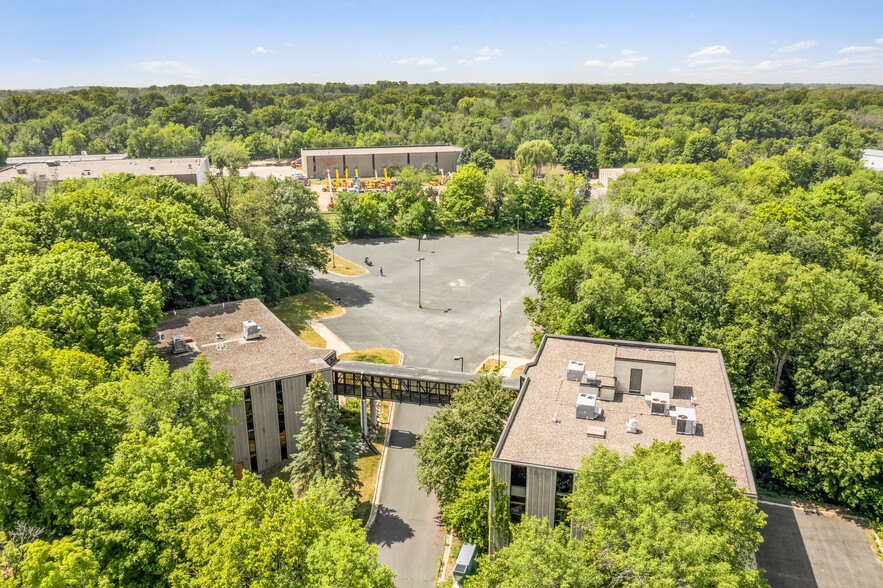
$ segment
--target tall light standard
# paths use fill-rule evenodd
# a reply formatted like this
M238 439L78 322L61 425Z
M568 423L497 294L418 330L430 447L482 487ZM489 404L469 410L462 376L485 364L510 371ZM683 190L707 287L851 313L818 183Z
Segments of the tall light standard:
M418 236L418 245L417 250L420 251L421 249L421 241L427 238L427 234L423 234L421 238L421 236Z
M464 370L464 357L462 356L457 356L452 359L455 361L459 361L460 363L460 371L463 372Z
M422 262L426 257L421 257L415 260L418 264L418 308L422 309L421 296L421 290L422 268Z
M335 252L334 254L335 246L333 242L331 246L332 250L332 267L335 268L336 268L335 259Z
M517 214L516 217L516 253L520 255L520 215Z

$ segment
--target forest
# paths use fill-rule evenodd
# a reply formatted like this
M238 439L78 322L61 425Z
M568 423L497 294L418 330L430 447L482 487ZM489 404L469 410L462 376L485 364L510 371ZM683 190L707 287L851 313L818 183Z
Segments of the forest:
M524 301L538 340L544 332L717 347L722 348L760 491L833 502L880 521L883 505L883 174L862 168L861 149L883 147L883 93L876 88L661 85L453 85L380 82L363 86L347 84L76 89L64 92L0 93L0 156L118 152L140 157L206 154L230 172L198 188L167 179L126 175L65 181L41 191L21 180L0 185L0 463L0 562L16 571L14 587L48 574L89 585L200 586L244 582L258 586L299 586L345 576L355 585L389 585L392 580L358 526L339 480L320 480L306 494L250 477L231 485L230 440L224 428L233 397L226 374L211 376L205 361L172 375L145 341L166 310L253 297L269 302L306 290L314 273L324 271L333 239L541 229L528 250L527 269L539 295ZM319 212L313 191L292 181L260 180L235 173L238 160L297 157L303 147L453 142L468 149L437 200L426 170L400 169L396 188L388 194L340 194L332 223ZM484 462L509 404L501 400L481 430L489 438L462 456L460 488L445 468L427 469L418 483L442 497L445 518L465 528L487 502ZM543 547L561 558L561 574L585 574L601 586L611 579L568 558L582 548L527 524L521 548ZM715 479L716 467L660 446L625 466L640 468L658 458ZM636 168L611 184L603 196L589 190L590 178L600 167ZM483 583L499 586L516 565L526 574L532 566L515 557L485 568ZM427 456L447 441L427 435ZM327 553L352 553L335 568ZM279 530L299 528L296 542ZM619 456L599 455L592 458L610 464ZM729 564L742 570L743 552Z

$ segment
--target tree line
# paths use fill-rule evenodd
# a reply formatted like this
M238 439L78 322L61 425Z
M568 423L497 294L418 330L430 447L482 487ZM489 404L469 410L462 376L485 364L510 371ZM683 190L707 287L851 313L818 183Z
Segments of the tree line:
M783 154L790 146L816 143L845 145L849 149L883 146L883 95L874 87L786 87L710 86L691 84L630 84L596 85L548 84L448 85L381 81L361 86L341 84L284 84L260 86L165 86L140 89L93 87L65 92L6 92L0 99L0 141L11 155L76 154L82 152L127 152L133 157L196 155L211 136L242 137L252 158L299 157L301 148L411 144L455 144L499 158L513 158L519 145L532 140L548 140L562 157L571 144L592 148L600 167L616 167L627 163L684 161L690 163L708 160L733 147L745 157L768 157Z

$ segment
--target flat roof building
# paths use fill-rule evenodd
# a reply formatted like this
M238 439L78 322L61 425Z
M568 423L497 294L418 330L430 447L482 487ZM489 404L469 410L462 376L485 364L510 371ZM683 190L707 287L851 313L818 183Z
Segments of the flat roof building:
M347 174L351 177L355 177L357 172L363 177L376 175L383 176L384 169L394 164L419 168L428 163L437 173L451 172L456 171L456 163L463 148L452 145L413 145L405 146L354 147L313 149L309 148L302 149L301 154L303 169L309 178L323 178L330 175L333 179L337 173L341 178Z
M686 453L711 452L749 496L756 496L756 488L722 354L716 349L576 337L546 335L534 360L525 367L523 385L491 460L492 476L506 484L510 495L510 514L515 521L526 515L546 518L550 525L570 521L561 498L572 490L574 472L594 447L601 444L626 455L637 445L647 447L655 440L665 441L680 440ZM491 543L499 548L507 539L491 535Z
M183 183L194 185L200 185L204 182L209 169L208 159L203 157L186 157L129 159L126 154L110 154L106 155L30 157L24 158L9 158L6 166L0 169L0 182L6 182L18 178L34 182L58 182L66 179L85 178L99 178L110 173L130 173L136 175L148 175L174 178Z
M861 163L868 169L870 169L883 172L883 150L871 149L863 149L862 154Z
M300 339L257 299L238 301L176 311L160 323L151 340L161 357L168 361L171 369L185 368L203 352L211 363L211 375L224 370L232 375L230 388L243 388L243 401L232 409L232 415L238 422L228 428L234 438L233 463L255 472L261 472L278 464L294 452L296 435L300 432L301 422L298 416L309 381L317 371L330 383L330 367L337 358L333 350L307 347Z

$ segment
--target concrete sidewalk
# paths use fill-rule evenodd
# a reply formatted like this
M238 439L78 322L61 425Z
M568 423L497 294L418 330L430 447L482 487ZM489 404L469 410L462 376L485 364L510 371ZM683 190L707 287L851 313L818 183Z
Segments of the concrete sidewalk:
M346 353L354 350L319 320L311 320L307 321L307 322L319 336L326 340L326 347L335 350L338 354Z

